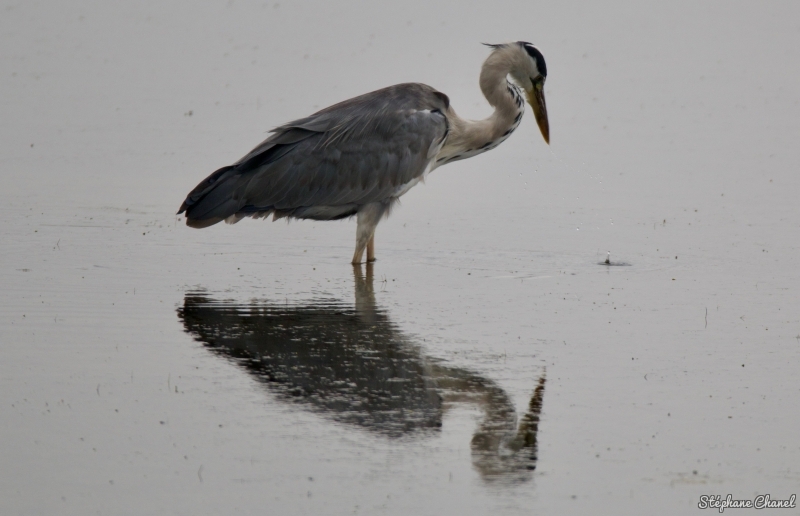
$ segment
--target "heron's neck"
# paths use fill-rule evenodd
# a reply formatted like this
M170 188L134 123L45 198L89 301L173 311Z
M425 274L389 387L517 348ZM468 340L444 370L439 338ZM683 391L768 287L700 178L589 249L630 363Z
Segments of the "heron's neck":
M524 104L520 89L506 80L511 68L511 62L501 52L493 52L485 62L481 70L480 79L481 90L494 111L487 119L474 121L462 119L451 109L447 116L451 126L447 141L437 158L437 163L441 164L473 156L492 149L506 139L518 126L524 111Z

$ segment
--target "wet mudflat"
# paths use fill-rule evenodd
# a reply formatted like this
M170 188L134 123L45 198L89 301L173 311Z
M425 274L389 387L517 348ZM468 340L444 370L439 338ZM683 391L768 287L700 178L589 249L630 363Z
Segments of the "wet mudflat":
M114 6L86 1L67 5L31 2L3 5L0 123L3 188L0 192L0 512L10 514L685 514L696 510L701 494L789 498L799 486L800 305L798 180L800 92L798 7L789 2L634 5L406 3L388 5L240 3ZM493 152L438 169L377 229L377 262L371 267L349 266L356 224L248 221L192 231L174 213L188 190L214 169L236 160L262 139L266 129L363 92L403 81L421 81L445 91L460 114L476 119L489 114L476 84L485 42L515 39L535 42L547 58L552 148L545 147L529 111L514 136Z

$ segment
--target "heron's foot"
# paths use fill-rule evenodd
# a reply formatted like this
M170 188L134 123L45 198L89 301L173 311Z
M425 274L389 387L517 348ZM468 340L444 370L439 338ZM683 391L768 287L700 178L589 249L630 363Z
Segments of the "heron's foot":
M373 264L376 260L375 256L371 257L368 256L366 260L363 259L363 251L360 255L356 254L353 258L351 264L354 266L358 266L365 262L368 266L369 265Z

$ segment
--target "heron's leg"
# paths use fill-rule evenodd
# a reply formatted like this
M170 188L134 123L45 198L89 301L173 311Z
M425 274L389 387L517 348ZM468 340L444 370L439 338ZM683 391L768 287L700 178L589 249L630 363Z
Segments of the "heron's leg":
M354 264L361 263L364 251L374 236L375 228L388 207L386 203L374 202L360 207L357 213L357 225L356 244L355 251L352 262ZM370 251L368 251L368 261L370 257ZM375 256L372 256L373 261Z
M353 265L357 265L361 263L365 248L367 243L367 239L361 238L361 225L359 224L357 231L355 252L353 256L352 263Z
M375 260L375 253L374 232L372 237L369 241L367 245L367 261L368 263L376 261Z

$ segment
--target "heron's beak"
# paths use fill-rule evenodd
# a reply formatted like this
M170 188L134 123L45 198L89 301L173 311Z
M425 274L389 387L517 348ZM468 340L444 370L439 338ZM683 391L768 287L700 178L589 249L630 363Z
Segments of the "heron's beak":
M545 98L543 89L544 85L544 80L534 82L532 90L528 91L528 100L533 109L536 120L545 141L549 144L549 125L546 106Z

